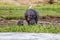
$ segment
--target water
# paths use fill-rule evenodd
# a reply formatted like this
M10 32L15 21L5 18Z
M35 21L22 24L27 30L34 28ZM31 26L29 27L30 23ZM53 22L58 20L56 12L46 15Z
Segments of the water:
M60 34L55 34L43 33L0 33L0 40L60 40Z

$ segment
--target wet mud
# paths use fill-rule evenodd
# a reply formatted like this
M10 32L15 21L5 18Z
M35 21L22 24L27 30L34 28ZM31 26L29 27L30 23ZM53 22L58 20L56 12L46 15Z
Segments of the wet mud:
M43 16L39 18L37 26L38 25L43 25L48 26L49 25L56 26L60 26L60 17L48 16ZM16 19L9 19L11 20L0 18L0 25L17 25L17 22L20 20L22 20L22 19L17 19L19 20ZM23 20L23 21L24 25L28 25L26 21L27 20Z

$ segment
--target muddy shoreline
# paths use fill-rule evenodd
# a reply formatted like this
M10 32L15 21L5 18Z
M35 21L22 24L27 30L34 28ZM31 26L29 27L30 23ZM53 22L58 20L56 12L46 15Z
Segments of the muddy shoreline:
M43 24L48 25L55 25L60 26L60 17L48 16L43 16L39 18L38 25L45 25ZM17 25L17 23L19 20L23 20L25 25L27 25L27 23L25 19L9 19L11 20L8 19L0 18L0 25Z

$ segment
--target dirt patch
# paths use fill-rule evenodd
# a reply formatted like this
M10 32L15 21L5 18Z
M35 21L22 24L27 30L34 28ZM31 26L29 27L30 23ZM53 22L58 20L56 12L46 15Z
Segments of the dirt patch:
M39 19L38 24L41 25L45 25L45 26L49 25L60 26L60 17L48 16L43 16ZM0 18L0 25L17 25L17 22L20 20L18 19L19 20L12 19L8 20L6 19ZM27 23L24 19L23 22L24 20L24 25L27 25Z
M60 17L48 16L44 16L40 18L40 20L52 22L55 22L60 23Z

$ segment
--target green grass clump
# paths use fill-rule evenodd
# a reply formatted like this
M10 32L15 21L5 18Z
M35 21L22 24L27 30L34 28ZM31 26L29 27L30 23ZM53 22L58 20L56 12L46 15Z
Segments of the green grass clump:
M30 33L32 32L37 33L41 33L39 32L44 33L60 33L60 27L48 26L47 27L45 26L34 25L26 26L16 26L12 25L14 26L7 26L3 27L5 26L0 26L0 32L30 32Z

